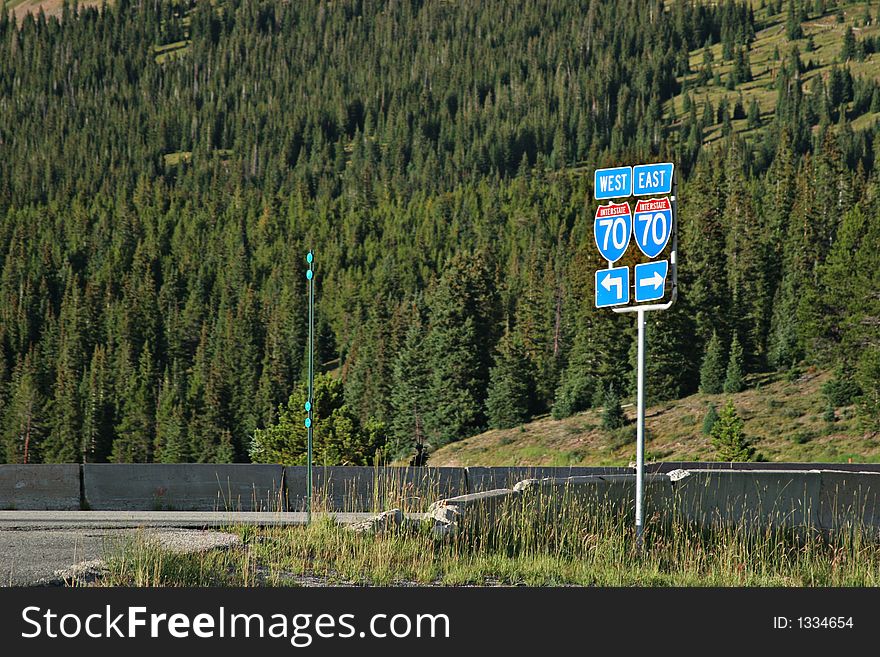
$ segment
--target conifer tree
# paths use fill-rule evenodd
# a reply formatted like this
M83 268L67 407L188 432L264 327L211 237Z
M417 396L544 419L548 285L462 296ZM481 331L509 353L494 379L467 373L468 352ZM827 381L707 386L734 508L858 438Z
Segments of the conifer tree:
M81 446L80 450L84 462L106 462L112 445L114 426L112 395L110 388L110 375L108 370L106 349L100 345L93 352L89 368L84 374L81 384L81 397L83 405Z
M150 342L147 342L142 350L136 374L127 385L120 420L116 427L117 438L113 442L111 461L118 463L146 463L151 461L155 430L155 374Z
M46 401L39 384L39 377L33 363L33 352L28 352L13 370L9 398L4 415L4 429L2 439L6 463L40 463L40 448L48 429L45 409Z
M186 422L180 403L178 386L172 379L170 373L166 370L159 388L156 408L155 439L153 458L155 462L166 463L180 463L189 461L188 444L186 433Z
M345 404L343 383L326 374L320 374L315 379L314 387L313 432L314 462L324 465L371 465L386 441L383 425L371 421L365 429L356 417ZM264 429L256 429L248 449L251 460L258 463L277 463L285 465L301 465L307 462L307 429L304 424L305 412L304 405L308 398L307 384L303 383L296 386L287 403L278 410L278 422Z
M723 392L730 394L742 391L744 386L743 371L743 350L736 332L734 333L730 348L729 356L723 388Z
M594 354L587 336L589 331L579 331L576 336L569 359L568 367L562 372L552 408L552 416L556 419L565 418L590 407L594 391L596 387L596 381L593 371L593 362Z
M856 57L856 42L852 26L848 26L844 32L844 36L839 55L839 58L842 63L845 63Z
M718 394L722 392L725 379L725 368L723 348L717 332L713 332L712 337L707 345L701 367L700 372L700 391L706 394Z
M613 430L624 426L626 419L621 404L619 394L617 393L613 384L610 384L605 392L603 400L602 427L607 430Z
M431 322L426 341L426 352L431 372L428 389L429 412L426 416L426 432L432 445L439 446L474 433L485 424L484 403L488 386L491 355L497 336L500 309L487 262L488 253L464 253L451 258L432 293L429 305Z
M717 331L723 336L729 336L730 309L729 304L730 295L726 273L725 234L724 214L726 195L725 167L712 167L708 158L703 157L698 162L684 191L689 201L680 207L680 222L681 294L687 298L689 307L693 309L696 340L700 346L707 344L713 333Z
M388 454L391 458L400 458L413 454L417 444L423 443L425 436L425 419L429 409L427 398L429 382L429 371L425 359L424 330L417 315L411 322L401 349L395 358L390 400L392 412L387 450Z
M795 0L789 0L786 21L786 37L791 41L799 39L803 37L803 32L798 13L795 8Z
M533 368L518 337L507 334L501 341L496 358L496 363L490 372L490 380L486 404L490 428L497 429L510 428L524 423L530 418L535 401L535 386Z
M737 462L754 460L755 450L745 433L742 420L738 415L732 401L728 400L719 415L711 430L712 443L716 450L716 458L720 461L730 461Z
M694 328L693 313L690 309L688 299L684 296L671 309L662 312L646 313L646 342L650 351L650 358L646 359L647 401L649 403L682 397L697 391L700 359L699 349L693 340ZM637 369L635 361L631 361L633 369ZM636 347L636 340L629 343Z
M712 434L712 430L719 417L717 410L714 404L709 404L702 425L702 431L703 435L709 436Z
M855 378L862 392L858 400L859 416L859 423L865 431L875 432L880 431L880 350L875 346L870 346L862 353Z

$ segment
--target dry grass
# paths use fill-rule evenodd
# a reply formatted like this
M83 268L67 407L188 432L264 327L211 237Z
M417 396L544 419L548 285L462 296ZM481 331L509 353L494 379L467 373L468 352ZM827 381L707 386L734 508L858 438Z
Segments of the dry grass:
M472 585L694 586L878 586L880 569L880 547L871 535L857 530L832 536L781 528L749 529L738 526L699 527L685 521L651 519L645 532L646 548L641 554L635 547L630 517L607 507L586 507L573 497L550 514L513 506L489 528L484 526L438 539L428 524L401 527L375 535L355 533L324 518L306 527L259 529L244 526L237 529L242 540L241 548L195 554L174 554L137 539L108 561L108 573L98 584L105 586L196 586L419 585L449 586Z
M748 389L731 397L745 424L745 430L761 454L770 461L845 462L850 459L856 462L880 461L880 438L858 433L852 408L838 409L838 421L830 425L821 418L826 404L820 386L831 378L830 372L806 372L793 382L780 375L762 375L750 378ZM441 448L431 455L429 462L432 466L517 465L544 466L593 465L628 465L635 457L635 410L630 401L624 409L631 423L622 429L612 432L601 429L601 409L595 409L561 420L543 417L520 427L504 430L493 430ZM651 406L646 410L647 456L653 460L715 460L715 451L708 437L702 434L702 423L710 402L720 408L728 396L696 394L680 400Z
M710 80L708 84L698 87L694 86L703 65L703 47L690 52L691 74L678 79L689 82L689 91L697 105L697 115L701 117L703 104L708 99L716 110L722 98L727 96L731 109L741 91L746 112L753 98L758 100L762 122L772 119L777 97L775 82L782 62L792 45L785 36L786 2L783 6L783 13L767 17L753 1L757 20L766 24L749 46L749 55L754 79L727 90L724 84L733 66L733 61L723 61L721 43L709 47L714 57L713 71L720 74L722 83L719 87ZM819 74L827 79L832 65L839 64L839 54L846 28L852 25L857 39L877 36L880 32L880 17L877 6L862 2L849 5L844 8L844 23L837 23L833 9L821 17L813 18L803 23L804 37L796 42L804 65L812 60L814 67L803 75L803 88L808 93L811 78ZM872 77L880 80L880 53L869 54L862 62L851 61L847 65L854 77ZM669 101L666 107L667 116L673 108L677 117L682 118L684 97L681 93ZM710 143L721 138L721 124L704 127L704 143ZM856 118L853 129L869 127L877 120L877 114L867 114ZM870 8L874 22L866 27L860 24L866 4ZM745 119L732 122L735 132L748 135ZM811 53L806 50L807 39L811 35L815 48ZM774 52L778 48L780 60L773 59Z
M50 16L61 17L63 8L63 0L7 0L7 8L12 10L16 17L16 20L20 23L27 13L38 14L41 9L47 17ZM82 8L89 7L97 7L101 6L103 0L80 0L78 5Z

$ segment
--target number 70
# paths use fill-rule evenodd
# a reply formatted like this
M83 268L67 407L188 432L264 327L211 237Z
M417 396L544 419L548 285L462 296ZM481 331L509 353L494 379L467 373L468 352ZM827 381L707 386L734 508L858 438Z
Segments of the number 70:
M655 245L662 245L665 241L667 234L667 218L665 213L661 212L653 213L648 212L636 214L635 219L637 224L644 223L644 229L641 244L648 244L649 231Z
M625 247L628 238L627 221L622 217L598 219L598 225L605 229L603 244L603 250L608 250L609 236L615 249L621 249Z

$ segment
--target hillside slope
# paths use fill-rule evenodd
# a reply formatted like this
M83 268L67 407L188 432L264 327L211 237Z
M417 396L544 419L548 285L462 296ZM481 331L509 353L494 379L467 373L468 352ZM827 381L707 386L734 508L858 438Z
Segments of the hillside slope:
M745 116L730 119L732 130L749 138L756 138L772 124L777 101L777 77L785 59L793 45L797 47L805 69L800 76L805 93L809 95L813 78L821 76L827 85L833 67L848 68L853 78L880 78L880 53L870 52L843 63L841 55L847 29L851 27L857 43L869 43L880 35L880 14L877 7L867 2L844 3L838 8L830 7L822 15L816 14L810 2L808 20L801 22L802 38L790 42L786 35L787 1L779 13L771 13L771 3L752 3L757 24L755 38L747 47L752 79L729 85L728 80L734 69L734 59L725 59L721 42L710 46L712 78L704 80L705 54L703 47L689 53L690 73L677 78L682 85L682 92L667 102L664 110L667 117L680 119L687 111L685 96L689 95L702 118L707 100L714 110L714 120L703 125L703 143L708 144L721 139L723 122L717 110L725 98L731 111L740 99L743 112L748 112L753 100L757 103L760 113L758 121L751 124ZM876 107L862 108L849 101L845 107L854 131L873 125L879 115Z
M832 377L828 372L812 371L791 382L775 374L752 378L748 389L731 397L745 424L745 431L763 457L770 461L839 462L880 462L880 436L862 434L856 425L852 408L837 409L837 422L829 423L823 419L825 403L820 387ZM635 409L631 403L624 406L630 423L620 430L608 431L601 429L601 409L593 409L559 421L545 416L523 426L505 430L492 430L446 446L430 455L429 464L433 466L514 465L625 465L635 459ZM696 394L677 401L649 407L646 412L647 439L646 460L714 460L715 453L709 437L701 432L708 404L722 405L729 396Z
M47 17L52 16L61 17L63 13L64 0L6 0L6 10L11 9L19 23L23 20L26 14L30 13L36 16L41 10ZM79 0L78 5L81 9L87 7L98 7L102 5L102 0ZM74 5L71 0L70 5Z

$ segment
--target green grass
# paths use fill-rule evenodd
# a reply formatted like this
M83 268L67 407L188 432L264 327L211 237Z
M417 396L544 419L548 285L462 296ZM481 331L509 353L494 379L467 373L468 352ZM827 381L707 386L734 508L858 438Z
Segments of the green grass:
M160 64L172 58L181 56L189 50L190 40L184 40L176 42L154 47L155 61Z
M308 527L258 529L246 526L235 528L242 538L242 548L187 555L164 552L140 537L123 547L108 563L109 572L98 584L105 586L216 586L397 585L410 584L443 586L472 585L693 586L877 586L880 582L880 545L856 531L833 536L775 528L747 531L735 526L702 529L682 521L662 522L654 516L646 527L646 548L641 554L635 548L629 517L607 508L588 508L570 501L556 508L554 514L514 507L501 514L492 531L476 528L441 539L434 536L426 524L402 527L376 535L357 534L323 517Z
M790 382L781 373L749 376L747 390L731 396L745 424L745 430L762 456L771 461L836 462L880 462L880 442L860 431L851 407L838 409L838 421L830 425L821 419L827 404L820 387L832 377L827 371L809 371ZM562 420L544 416L522 426L506 430L492 430L441 448L430 455L429 463L436 466L557 465L626 465L635 459L635 410L630 400L625 410L629 423L625 428L611 432L601 429L601 409L593 409ZM729 396L697 394L675 401L649 406L646 411L647 449L656 460L715 460L715 451L708 436L702 434L702 423L709 403L719 408Z
M192 151L177 151L179 152L168 153L163 155L164 163L168 166L175 166L184 163L188 163L192 157ZM222 159L227 159L232 155L233 151L230 149L217 149L212 152L212 156Z

